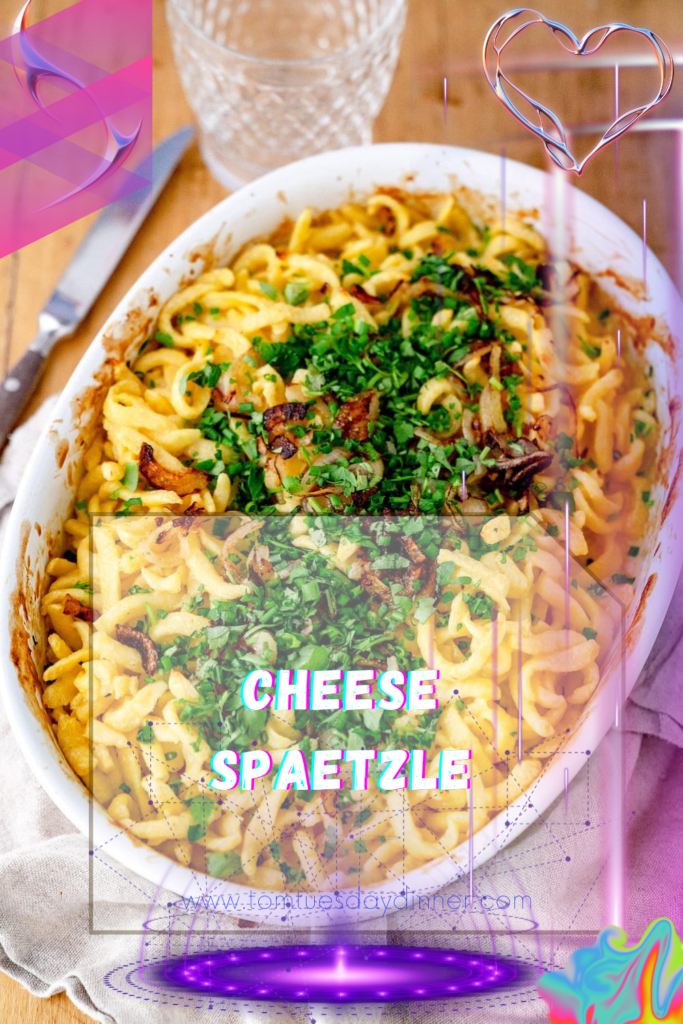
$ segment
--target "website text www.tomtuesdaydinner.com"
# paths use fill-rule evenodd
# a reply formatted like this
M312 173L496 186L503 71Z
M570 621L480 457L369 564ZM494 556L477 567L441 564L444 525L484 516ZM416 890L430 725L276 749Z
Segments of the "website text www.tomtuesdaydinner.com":
M509 910L531 910L531 897L527 895L473 896L469 894L463 897L453 894L446 896L438 894L430 896L409 892L386 894L371 891L364 893L360 889L343 892L325 893L296 892L271 894L249 890L244 896L237 894L204 895L197 897L182 897L173 904L176 909L193 910L224 910L230 912L261 910L328 910L359 909L382 910L382 915L397 910L416 910L425 909L438 912L499 913Z

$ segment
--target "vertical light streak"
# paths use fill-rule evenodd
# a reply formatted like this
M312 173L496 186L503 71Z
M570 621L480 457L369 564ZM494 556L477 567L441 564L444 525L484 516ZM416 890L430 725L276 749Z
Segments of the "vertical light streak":
M473 823L473 787L470 783L469 794L469 841L468 845L469 869L470 898L474 899L473 872L474 848Z
M493 737L493 747L497 751L498 741L498 702L499 697L498 688L498 633L497 610L495 605L492 611L492 664L493 686L492 698L493 700L492 717Z
M447 123L448 103L448 85L447 78L448 77L444 76L443 83L443 98L444 120L444 129Z
M621 329L617 329L617 360L618 368L621 369Z
M643 283L646 288L647 282L647 202L646 198L643 198L643 277Z
M679 291L683 291L683 223L681 214L683 207L683 125L676 133L675 193L675 235L677 242L677 284Z
M568 812L568 795L569 775L568 768L564 768L564 804L565 816Z
M625 697L625 669L626 649L623 613L620 622L620 663L614 675L616 713L615 718L615 728L609 730L605 738L605 747L601 746L599 751L600 765L596 777L601 780L603 799L607 799L612 810L608 822L608 828L604 838L604 848L607 870L604 912L606 921L624 929L627 927L624 894L624 838L623 731L621 725L620 707Z
M503 252L505 247L506 229L506 151L504 146L501 150L500 177L501 186L501 221Z
M531 421L533 421L532 399L533 391L533 369L532 365L533 359L532 345L533 333L533 321L529 315L527 327L527 352L528 374L527 397L527 410Z
M619 97L619 66L618 62L615 66L614 95L614 121L616 122L619 117L619 108L620 104ZM619 141L618 137L614 145L615 145L615 181L618 182L619 164Z
M570 522L569 503L567 500L565 503L565 629L569 631L569 616L570 594L569 590L570 584Z
M461 498L464 505L467 498L466 472L464 468L462 471L461 484Z
M523 757L522 730L522 630L521 605L520 608L518 626L518 726L518 761L521 762Z

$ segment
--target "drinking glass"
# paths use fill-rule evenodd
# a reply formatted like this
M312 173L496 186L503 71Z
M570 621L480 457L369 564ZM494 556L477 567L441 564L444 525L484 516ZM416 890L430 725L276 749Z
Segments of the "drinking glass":
M201 151L213 175L228 188L233 188L283 164L329 149L372 142L372 125L386 98L396 65L406 16L406 0L166 0L176 62L187 98L199 121Z

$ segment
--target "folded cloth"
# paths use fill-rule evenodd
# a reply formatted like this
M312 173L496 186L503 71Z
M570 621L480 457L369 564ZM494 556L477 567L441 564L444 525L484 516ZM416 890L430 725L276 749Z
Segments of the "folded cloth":
M50 420L58 395L48 397L41 407L17 430L11 435L0 462L0 548L3 540L7 519L6 513L14 500L27 460L27 452L32 452L43 428Z
M185 1024L188 1020L235 1021L251 1010L271 1024L322 1020L322 1014L350 1024L362 1008L290 1008L282 1004L236 1006L200 997L186 998L140 983L137 966L173 952L198 951L205 927L216 928L216 912L191 914L194 943L150 927L178 897L155 887L108 857L105 849L96 851L98 890L96 915L90 906L88 842L55 807L31 775L0 708L0 969L41 997L64 991L89 1016L107 1024ZM376 941L383 942L388 931L404 942L444 943L490 950L494 941L499 955L511 954L535 967L562 967L575 947L594 942L594 933L606 924L600 895L614 811L612 786L615 743L611 733L570 785L567 805L563 795L517 839L474 873L474 891L479 897L499 894L529 896L531 903L514 914L455 914L434 901L429 907L403 909L368 926ZM681 930L679 866L675 854L680 846L683 810L678 779L683 778L683 700L676 665L682 653L683 587L681 583L648 663L625 710L621 749L621 775L626 792L625 909L630 938L637 940L654 917L668 915ZM470 1024L547 1021L547 1007L531 987L520 993L460 1000L454 1005L459 1019ZM12 502L25 460L24 453L52 412L52 399L14 435L0 467L0 507ZM235 920L222 913L219 928L234 933L229 943L271 944L274 936L261 936L260 929L239 930ZM405 1012L391 1006L362 1007L364 1018L402 1021ZM442 891L446 908L449 896L469 893L469 879L465 877ZM416 1006L415 1020L426 1024L430 1009ZM337 935L311 934L311 942L337 941ZM221 947L221 938L204 940L203 949ZM139 934L124 934L131 920L137 922Z

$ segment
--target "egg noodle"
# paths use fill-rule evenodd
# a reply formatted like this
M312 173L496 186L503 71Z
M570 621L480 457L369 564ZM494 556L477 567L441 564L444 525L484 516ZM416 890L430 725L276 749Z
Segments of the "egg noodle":
M390 190L315 217L310 209L267 241L251 244L226 268L207 271L163 306L155 335L119 366L104 402L102 426L88 450L62 557L52 558L43 609L50 626L44 698L66 758L121 829L198 872L271 890L297 886L319 890L380 883L454 851L473 827L476 832L536 781L598 686L618 621L616 596L628 604L651 501L650 483L659 430L648 370L628 343L630 329L590 277L569 261L552 261L538 232L517 220L480 225L450 196L414 197ZM435 711L246 709L240 699L240 682L254 669L413 671L426 666L438 670ZM272 773L294 747L308 756L315 750L425 750L427 774L436 775L441 751L471 751L471 790L381 790L371 770L367 789L351 789L351 765L342 763L340 790L274 789ZM249 789L215 792L210 764L215 751L267 749L275 769Z

